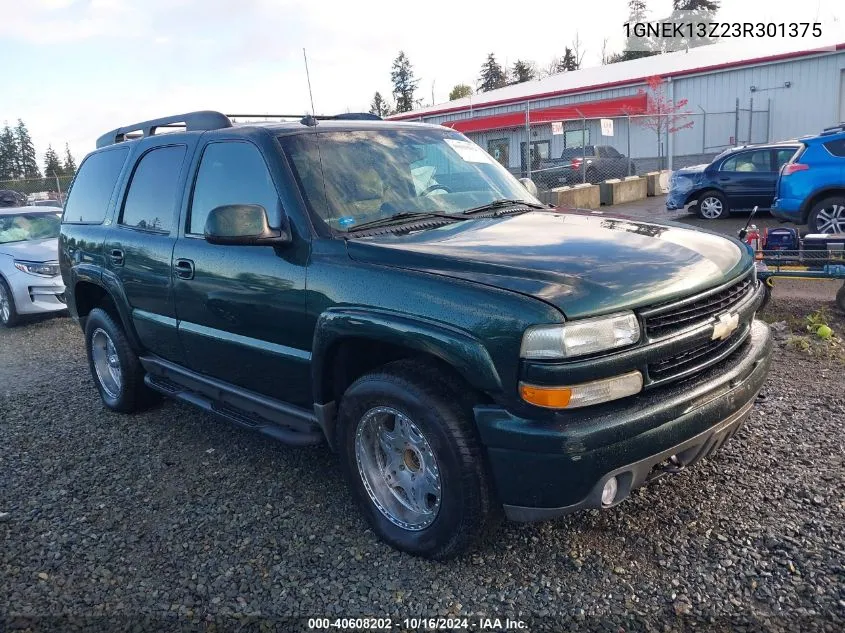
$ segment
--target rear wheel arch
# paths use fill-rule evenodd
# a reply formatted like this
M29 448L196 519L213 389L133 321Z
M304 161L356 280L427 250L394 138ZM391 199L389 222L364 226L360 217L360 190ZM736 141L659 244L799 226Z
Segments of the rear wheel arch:
M120 306L119 298L115 296L112 290L92 281L77 281L74 287L74 302L77 315L84 331L86 319L92 310L96 308L102 309L115 319L122 327L131 346L136 352L142 349L139 340L129 317Z
M839 187L832 188L826 188L815 192L804 201L801 213L802 223L807 223L809 216L816 204L829 197L841 197L845 198L845 188Z

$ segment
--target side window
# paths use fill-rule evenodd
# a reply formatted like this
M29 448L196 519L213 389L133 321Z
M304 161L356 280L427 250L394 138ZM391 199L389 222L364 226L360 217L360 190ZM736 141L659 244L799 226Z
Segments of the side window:
M605 147L601 146L600 146L598 147L597 148L597 153L599 157L604 158L609 157L609 153Z
M177 198L177 188L186 151L186 146L170 146L151 150L142 156L132 176L128 192L126 196L120 220L120 224L139 229L164 232L170 232L174 208Z
M84 160L69 192L64 212L63 221L67 223L81 223L94 224L103 222L114 189L129 152L129 148L124 147L92 154Z
M621 157L621 155L615 148L611 147L607 147L606 150L607 156L611 158L617 158Z
M845 157L845 139L835 140L824 143L825 148L834 156L841 157Z
M768 149L760 151L745 152L732 157L727 160L722 164L721 171L750 172L767 172L771 171L770 158Z
M237 141L211 143L205 148L197 175L191 205L188 228L190 234L203 234L206 220L210 211L219 206L230 204L259 204L266 209L271 226L278 226L280 219L278 215L279 197L263 157L258 149L250 143Z
M776 150L775 157L775 169L779 172L782 167L788 162L796 152L798 148L790 148L786 149L782 149Z

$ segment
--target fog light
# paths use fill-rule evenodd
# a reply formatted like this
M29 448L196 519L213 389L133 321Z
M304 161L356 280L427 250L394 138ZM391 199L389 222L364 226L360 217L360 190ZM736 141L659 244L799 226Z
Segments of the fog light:
M616 497L618 490L618 482L616 477L614 476L607 481L602 489L601 500L603 506L608 506L612 505Z

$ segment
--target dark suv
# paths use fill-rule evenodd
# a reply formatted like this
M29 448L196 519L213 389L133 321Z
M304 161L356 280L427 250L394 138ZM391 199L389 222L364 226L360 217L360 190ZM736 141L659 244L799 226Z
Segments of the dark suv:
M630 159L611 146L599 145L600 146L589 145L584 147L576 147L564 149L560 157L540 161L538 169L532 172L532 178L545 189L585 182L594 184L609 179L617 178L621 179L636 174L636 166Z
M352 493L376 534L400 550L443 559L463 551L500 512L520 522L550 518L582 509L615 506L639 486L666 472L676 472L718 449L740 427L767 375L771 345L768 327L753 318L764 296L750 254L738 241L703 232L586 212L558 213L544 207L488 154L454 130L432 125L385 122L350 116L234 126L222 113L199 112L128 126L106 134L80 167L65 207L59 250L69 307L83 328L92 376L107 407L130 413L163 393L295 446L324 442L337 452ZM187 131L156 135L157 128L177 123Z

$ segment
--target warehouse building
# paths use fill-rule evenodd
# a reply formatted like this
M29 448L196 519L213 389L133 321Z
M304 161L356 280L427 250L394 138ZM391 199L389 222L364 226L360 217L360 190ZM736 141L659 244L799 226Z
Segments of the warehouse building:
M670 169L706 161L725 148L739 144L771 142L812 134L845 119L845 44L790 51L771 42L751 47L748 43L734 42L562 73L394 116L393 120L407 120L441 124L465 133L515 174L526 175L540 171L543 158L575 155L585 147L608 146L631 159L638 174L661 166ZM682 105L674 115L661 112L655 96L661 94L669 101ZM663 80L657 91L648 86L648 79L658 77Z

